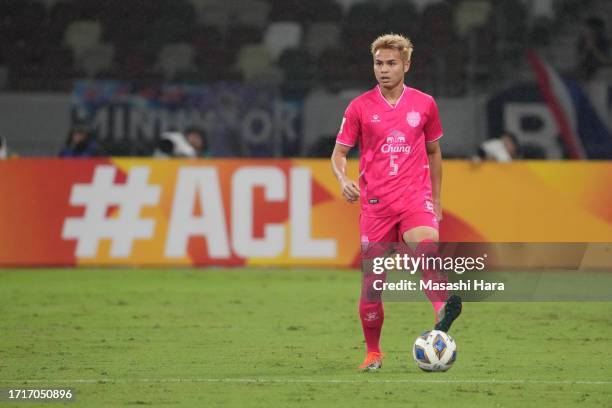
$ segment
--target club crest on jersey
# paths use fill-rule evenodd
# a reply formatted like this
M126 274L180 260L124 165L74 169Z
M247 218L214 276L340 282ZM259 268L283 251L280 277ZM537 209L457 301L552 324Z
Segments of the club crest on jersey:
M407 113L406 120L408 124L412 127L416 127L420 124L421 118L420 112L412 111Z

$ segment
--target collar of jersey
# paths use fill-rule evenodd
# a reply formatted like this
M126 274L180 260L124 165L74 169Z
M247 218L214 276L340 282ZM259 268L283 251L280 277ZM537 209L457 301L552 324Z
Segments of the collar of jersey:
M389 109L389 110L393 110L398 107L406 91L406 86L404 83L402 93L394 106L388 102L382 93L380 86L381 85L377 85L376 87L378 91L379 96L382 98L387 105Z

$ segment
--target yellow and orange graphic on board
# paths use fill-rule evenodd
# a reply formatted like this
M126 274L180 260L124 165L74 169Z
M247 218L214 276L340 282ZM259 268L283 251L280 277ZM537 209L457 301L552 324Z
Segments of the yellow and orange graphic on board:
M0 162L0 215L0 266L21 265L312 265L348 267L357 265L359 254L358 205L346 203L342 198L328 160L164 160L112 159L13 159ZM519 162L506 164L447 161L444 165L442 200L444 216L441 226L441 240L457 242L612 242L612 193L604 187L612 177L612 164L604 162ZM356 162L349 172L356 177Z

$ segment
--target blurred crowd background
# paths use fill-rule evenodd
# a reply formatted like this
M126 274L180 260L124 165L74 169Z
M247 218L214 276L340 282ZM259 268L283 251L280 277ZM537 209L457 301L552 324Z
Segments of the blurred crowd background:
M564 144L527 54L533 51L569 84L580 87L585 105L575 107L577 123L586 106L593 111L604 127L577 132L586 146L583 158L612 159L610 135L612 95L612 70L607 22L612 21L612 1L600 0L221 0L0 0L0 152L7 156L91 156L101 155L231 157L329 156L343 112L350 99L375 85L368 45L380 34L390 32L405 34L413 40L415 49L407 84L431 94L438 100L446 136L442 145L447 157L560 159L573 157ZM492 139L507 153L501 155L492 150Z

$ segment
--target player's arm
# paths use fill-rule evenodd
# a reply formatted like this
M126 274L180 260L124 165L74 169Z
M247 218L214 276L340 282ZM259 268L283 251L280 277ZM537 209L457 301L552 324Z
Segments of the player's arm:
M332 169L335 176L340 184L342 195L348 202L353 203L358 200L360 191L358 185L347 177L347 156L351 148L351 147L338 143L336 143L331 157Z
M439 222L442 218L441 201L442 164L442 152L438 140L426 143L426 146L429 163L432 189L432 196L434 207L434 211Z

